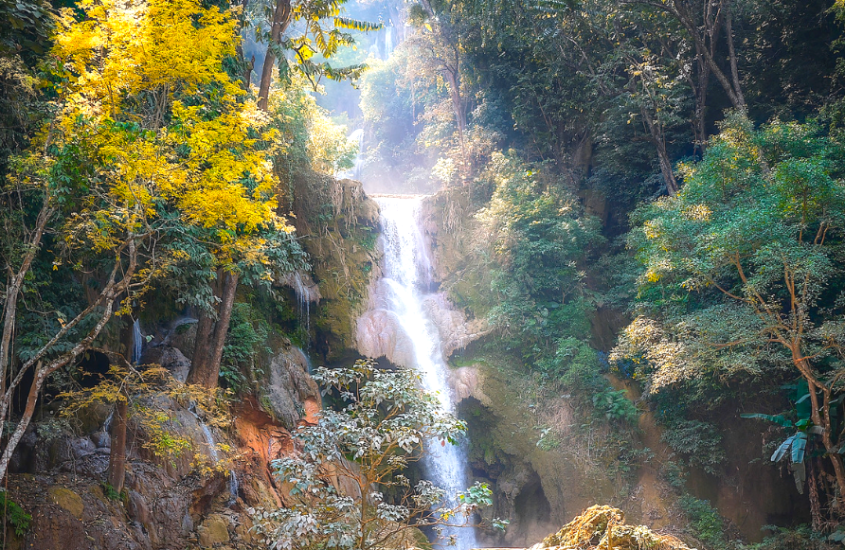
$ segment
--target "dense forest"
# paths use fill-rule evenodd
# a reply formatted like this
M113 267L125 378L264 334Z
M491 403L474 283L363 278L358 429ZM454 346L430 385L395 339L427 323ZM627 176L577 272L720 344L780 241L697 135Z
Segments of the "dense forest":
M523 547L581 549L833 550L845 540L845 3L834 0L0 0L0 263L3 267L0 348L0 507L3 549L347 549Z

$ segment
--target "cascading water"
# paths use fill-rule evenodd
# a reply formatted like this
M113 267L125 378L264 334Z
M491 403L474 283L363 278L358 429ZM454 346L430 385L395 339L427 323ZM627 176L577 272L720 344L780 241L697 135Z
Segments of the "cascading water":
M382 241L384 252L384 272L380 283L387 299L385 305L410 344L410 354L413 364L401 366L417 369L425 389L437 395L444 411L455 412L448 381L448 371L439 334L432 320L428 318L423 302L430 287L431 264L426 245L418 225L419 198L393 198L379 197L377 199L381 209ZM468 484L466 452L460 445L442 445L434 440L428 444L424 466L431 481L451 495L466 490ZM446 526L441 534L445 537L454 537L457 550L467 550L477 546L474 529L469 527Z
M305 337L306 341L305 344L306 350L310 345L310 336L311 332L310 319L310 305L312 298L309 290L303 282L301 274L296 270L293 277L294 289L299 301L299 317L301 322L304 321Z
M131 361L133 365L138 365L142 355L144 340L143 336L141 332L139 320L136 319L133 324L133 347Z

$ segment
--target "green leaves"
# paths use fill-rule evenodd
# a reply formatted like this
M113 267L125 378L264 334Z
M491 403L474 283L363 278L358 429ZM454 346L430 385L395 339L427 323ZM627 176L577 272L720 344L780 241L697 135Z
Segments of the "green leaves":
M793 427L793 423L782 415L770 415L759 413L742 413L740 418L765 420L771 422L776 423L783 427L789 428Z
M384 26L382 22L374 23L358 20L342 17L335 17L333 20L335 28L339 28L364 32L376 31L381 30Z
M351 368L328 369L321 366L313 377L324 386L323 395L333 397L341 403L339 410L325 409L316 425L302 426L295 435L301 453L273 462L274 473L284 482L292 485L292 494L308 497L288 507L270 511L252 511L258 531L272 548L299 549L365 550L385 547L384 538L407 529L441 524L450 518L463 517L467 521L478 508L492 504L491 491L486 485L477 484L458 496L458 504L448 504L443 490L424 480L412 487L402 472L410 462L418 460L425 451L426 442L453 442L466 428L464 423L441 411L439 399L418 388L418 376L410 370L380 370L370 361L359 361ZM367 494L348 494L349 486L366 490ZM336 472L336 481L327 480L326 471Z

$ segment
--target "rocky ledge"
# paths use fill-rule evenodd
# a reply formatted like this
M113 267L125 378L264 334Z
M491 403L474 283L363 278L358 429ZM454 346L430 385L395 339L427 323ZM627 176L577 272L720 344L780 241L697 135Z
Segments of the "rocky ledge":
M593 506L567 524L559 531L547 537L541 542L523 550L693 550L682 541L671 534L653 531L644 526L628 525L624 523L624 515L621 510L606 506ZM483 549L487 550L505 550L503 549Z

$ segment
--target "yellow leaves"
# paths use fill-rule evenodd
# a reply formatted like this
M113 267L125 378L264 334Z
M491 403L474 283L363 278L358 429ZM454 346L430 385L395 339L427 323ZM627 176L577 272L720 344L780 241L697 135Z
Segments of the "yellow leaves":
M67 83L59 90L63 107L55 125L58 136L53 142L82 143L96 165L97 194L112 206L109 212L80 215L77 219L97 249L112 247L112 232L139 227L159 214L160 207L178 209L185 223L217 230L223 244L234 242L236 233L251 233L262 227L287 227L274 212L275 202L271 156L281 147L279 131L269 128L269 117L251 101L243 101L244 91L223 69L223 59L234 54L239 39L234 18L216 8L203 8L198 0L86 0L78 5L85 11L85 19L79 22L70 11L63 12L52 53ZM189 97L197 104L188 106L179 98Z
M243 93L221 68L224 57L234 54L238 40L234 19L216 8L204 9L194 0L155 0L128 2L117 0L86 1L82 6L87 19L77 23L71 10L65 10L61 17L53 53L76 78L71 78L66 90L71 94L78 94L105 104L109 113L120 109L123 99L149 89L163 89L171 91L177 87L192 90L202 85L217 84L229 95L236 97Z
M712 211L708 206L701 204L690 206L684 209L681 214L686 218L690 220L707 222L711 220Z
M661 234L658 225L654 221L650 220L643 224L643 231L646 237L652 240L658 238Z

